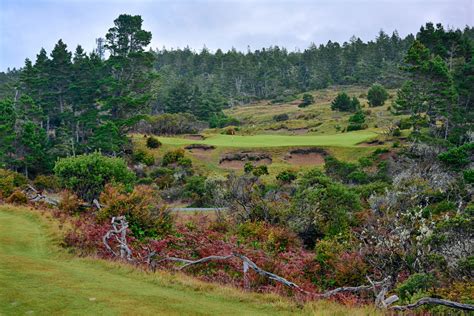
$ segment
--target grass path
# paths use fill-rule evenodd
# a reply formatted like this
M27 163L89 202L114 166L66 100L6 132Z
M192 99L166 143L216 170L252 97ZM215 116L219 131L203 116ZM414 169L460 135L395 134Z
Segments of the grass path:
M211 285L205 285L195 281L188 287L180 282L173 282L172 276L149 275L120 265L92 259L79 259L63 253L53 246L50 229L45 225L44 220L30 211L8 206L0 206L0 315L20 315L24 314L47 315L138 315L151 314L174 315L269 315L288 314L290 310L279 308L277 299L263 299L263 296L250 295L229 289L213 290ZM199 287L210 288L204 290Z
M248 136L232 135L213 135L203 140L193 140L184 138L172 137L159 137L160 141L165 144L176 145L182 145L195 143L211 145L219 147L241 147L245 148L260 147L275 147L298 146L321 146L350 147L355 146L359 143L370 139L376 136L376 133L369 131L359 131L357 132L343 133L331 135L253 135Z

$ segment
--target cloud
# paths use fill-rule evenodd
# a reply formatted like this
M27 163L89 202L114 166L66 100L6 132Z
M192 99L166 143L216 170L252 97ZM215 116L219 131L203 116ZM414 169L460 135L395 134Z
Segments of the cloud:
M344 42L354 35L366 40L372 40L381 28L390 33L396 28L402 36L416 32L422 24L429 21L440 22L451 27L473 26L474 16L473 0L447 0L439 1L417 0L340 0L326 1L283 0L271 1L243 0L239 1L195 0L156 1L145 0L0 0L0 71L10 67L22 67L25 58L33 59L42 46L49 52L59 38L63 39L72 51L78 43L90 52L94 47L96 38L104 35L113 24L113 20L121 13L140 14L144 19L144 28L153 32L152 48L172 48L189 46L198 50L205 45L212 50L219 48L226 50L234 47L244 51L249 46L253 49L275 45L283 46L291 50L297 48L304 49L312 43L325 43L329 40Z

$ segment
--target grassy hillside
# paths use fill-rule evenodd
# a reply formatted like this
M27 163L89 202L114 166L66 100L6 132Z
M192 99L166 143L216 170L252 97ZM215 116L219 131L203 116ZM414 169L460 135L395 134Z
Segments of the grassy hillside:
M119 264L99 260L74 258L58 249L54 244L56 234L43 218L30 209L8 206L0 206L0 315L34 314L41 315L118 315L142 315L146 314L179 315L284 315L292 314L342 315L347 313L365 315L376 313L371 309L349 309L333 303L323 302L308 304L302 310L287 300L275 296L245 293L237 290L187 279L180 275L171 275L165 272L150 275Z

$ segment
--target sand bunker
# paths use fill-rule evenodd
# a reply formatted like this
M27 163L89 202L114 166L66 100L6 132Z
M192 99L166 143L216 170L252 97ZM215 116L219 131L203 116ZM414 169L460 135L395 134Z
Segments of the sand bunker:
M321 165L324 164L324 158L328 155L327 152L319 148L304 148L302 149L297 149L290 151L286 157L284 158L288 163L301 166Z
M272 160L269 154L265 153L253 152L237 152L235 153L229 153L222 156L219 162L220 166L226 169L242 169L247 162L251 162L255 166L264 165L268 165L272 163Z

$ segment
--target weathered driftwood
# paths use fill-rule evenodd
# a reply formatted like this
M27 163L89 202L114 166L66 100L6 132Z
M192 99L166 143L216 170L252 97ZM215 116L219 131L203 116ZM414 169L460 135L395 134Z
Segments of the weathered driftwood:
M109 244L109 240L114 237L118 243L119 243L120 258L125 259L129 261L133 261L132 252L127 243L126 236L126 231L128 227L128 223L126 220L125 216L119 216L117 217L113 217L111 221L112 229L107 232L103 237L103 242L107 250L108 250L115 256L119 256L119 254L115 251L112 248Z
M390 307L391 310L403 311L417 308L418 307L424 305L441 305L449 307L463 310L468 311L474 311L474 305L460 303L448 300L435 298L423 298L414 303L406 305L400 306L399 305Z

